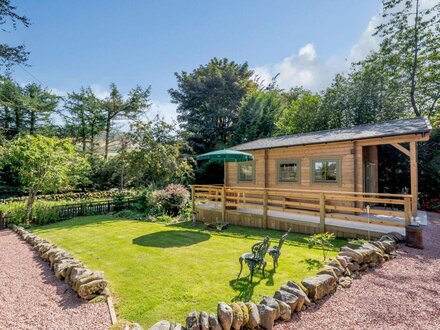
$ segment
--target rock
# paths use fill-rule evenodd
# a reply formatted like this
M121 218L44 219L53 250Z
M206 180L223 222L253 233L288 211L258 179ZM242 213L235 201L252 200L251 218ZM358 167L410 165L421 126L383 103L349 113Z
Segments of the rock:
M275 315L275 319L276 321L279 317L280 319L280 308L278 303L276 299L268 296L263 296L263 298L260 304L263 304L272 308L276 311ZM283 300L279 299L280 300L282 301Z
M101 271L94 271L87 270L87 271L82 273L76 277L76 281L72 282L72 286L75 291L78 291L80 287L81 286L90 282L98 280L104 280L104 273Z
M365 263L373 262L373 261L377 260L375 250L369 249L361 248L356 250L356 252L360 253L362 256L362 262Z
M356 262L351 262L353 263L349 263L347 267L351 272L358 271L360 269L360 265Z
M321 299L325 296L332 293L336 290L336 280L333 276L327 275L318 275L316 276L310 277L303 280L302 283L308 290L308 295L311 300L315 302Z
M232 309L230 306L223 302L220 302L217 307L217 311L218 319L223 329L224 330L230 330L232 325L233 318L233 314Z
M171 326L170 322L165 320L163 320L156 323L151 327L150 326L149 330L170 330Z
M333 267L335 272L338 277L345 271L345 267L342 266L340 262L336 259L330 259L330 260L327 265L328 266Z
M291 319L291 317L292 311L290 306L286 303L280 300L276 300L279 306L280 313L280 317L283 321L287 321Z
M341 248L341 253L340 251L339 256L345 256L351 258L354 262L361 263L362 263L363 259L362 255L355 250L352 249L345 246Z
M211 313L208 318L209 328L211 330L222 330L222 327L219 322L216 315L213 313Z
M204 311L202 311L199 316L199 329L202 330L209 330L209 315Z
M305 293L301 287L292 281L288 281L287 286L291 288L296 289L294 292L290 292L298 296L299 299L296 311L300 311L303 305L310 306L312 302L310 300L306 293ZM284 288L284 286L281 287Z
M361 275L359 271L354 271L356 272L353 272L351 276L353 279L357 279L361 277Z
M387 234L387 236L391 236L396 242L397 243L403 242L405 241L405 237L401 234L397 232L391 232Z
M179 323L171 323L170 330L182 330L185 328ZM219 330L221 330L220 328Z
M189 330L199 330L199 322L198 315L196 311L193 311L189 313L186 319L186 328Z
M280 290L279 290L275 292L274 297L276 299L284 302L289 305L292 311L293 311L297 310L299 301L300 299L298 296L292 293L286 291Z
M69 276L69 281L68 283L72 285L73 288L73 284L78 280L81 275L88 271L85 267L73 267Z
M364 272L365 271L368 269L368 264L364 263L360 265L360 271Z
M107 286L108 282L106 280L102 279L96 279L98 280L93 280L84 284L83 284L78 288L77 292L80 297L84 299L89 300L100 294L104 291Z
M325 265L319 269L317 273L317 275L325 274L333 276L336 279L338 279L338 276L333 267L326 265ZM338 272L339 274L339 271Z
M243 324L244 319L243 317L243 313L240 307L237 303L233 303L229 305L232 309L233 315L232 325L232 329L239 330Z
M77 260L73 259L66 259L55 264L54 267L55 276L61 280L65 279L68 275L69 269L71 269L74 267L79 267L83 266L83 263Z
M247 324L249 320L249 312L247 307L244 302L237 302L237 303L240 307L242 311L243 315L243 325Z
M343 268L346 268L348 263L350 262L349 258L347 257L341 256L337 255L339 256L336 256L336 258Z
M258 310L257 305L251 302L249 302L245 303L249 313L249 320L247 324L246 323L246 327L252 330L258 328L258 327L260 323L260 318Z
M341 277L338 282L338 283L341 287L346 288L350 287L353 281L353 279L347 276L348 277Z
M369 263L368 266L369 268L373 268L377 267L377 263L373 262Z
M276 310L268 306L263 304L259 304L258 306L257 304L258 311L260 318L260 325L263 329L268 330L272 330L273 328L276 314Z
M384 253L390 254L390 253L394 252L395 248L395 244L394 241L386 240L385 241L381 241L381 243L384 247L385 248Z

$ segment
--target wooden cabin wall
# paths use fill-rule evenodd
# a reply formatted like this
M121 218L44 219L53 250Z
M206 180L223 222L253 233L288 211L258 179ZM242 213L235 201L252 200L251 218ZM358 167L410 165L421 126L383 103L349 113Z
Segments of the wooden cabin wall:
M354 178L355 174L354 167L354 142L342 142L340 143L320 144L314 145L277 148L263 150L245 151L254 155L256 176L254 182L238 182L237 163L228 163L226 173L228 186L245 186L266 187L270 188L291 189L326 190L355 191ZM339 158L341 169L341 179L339 183L312 183L311 161L316 158ZM277 181L277 160L299 159L301 163L300 182L296 183L282 183ZM267 158L265 162L265 153ZM267 166L267 171L264 170Z

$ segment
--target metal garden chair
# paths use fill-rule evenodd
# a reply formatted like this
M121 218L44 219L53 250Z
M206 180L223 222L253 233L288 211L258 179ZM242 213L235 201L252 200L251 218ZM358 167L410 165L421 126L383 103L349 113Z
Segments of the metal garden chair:
M249 268L250 272L250 282L252 282L254 271L262 266L263 278L265 275L264 271L267 263L264 258L269 248L270 244L269 237L265 236L262 242L257 243L252 246L251 253L245 253L241 255L239 259L240 265L240 271L238 275L237 280L239 278L242 272L243 266L243 260Z
M278 267L278 260L281 254L281 249L284 243L287 238L290 231L290 229L283 235L282 235L277 246L273 246L269 249L268 254L272 257L273 261L274 268L274 272L276 272L276 268Z

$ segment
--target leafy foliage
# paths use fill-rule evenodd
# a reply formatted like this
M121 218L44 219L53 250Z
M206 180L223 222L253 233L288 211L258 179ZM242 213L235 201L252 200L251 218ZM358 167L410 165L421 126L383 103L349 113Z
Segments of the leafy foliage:
M24 137L20 137L12 141L3 152L5 157L2 159L7 163L17 172L21 182L29 193L27 205L27 214L26 218L29 222L32 216L32 207L37 193L41 193L54 192L72 187L87 179L83 175L88 169L88 164L85 159L78 156L71 141L66 139L51 138L38 135L34 136L29 135Z
M304 238L308 243L309 248L317 247L322 250L323 256L323 260L326 261L328 254L329 251L334 247L333 242L335 240L335 236L333 233L325 232L327 233L323 233L315 234L307 238Z
M201 153L216 149L220 149L229 144L232 138L234 128L238 120L240 103L243 97L256 88L256 84L251 78L253 73L248 67L247 63L238 64L225 58L221 60L214 58L208 63L190 72L175 73L177 80L178 89L170 89L169 93L173 102L177 104L178 119L182 128L184 128L187 140L194 153Z
M168 215L173 216L180 214L180 213L188 203L190 198L190 194L188 190L184 186L177 184L170 184L165 188L156 192L156 199L159 204Z

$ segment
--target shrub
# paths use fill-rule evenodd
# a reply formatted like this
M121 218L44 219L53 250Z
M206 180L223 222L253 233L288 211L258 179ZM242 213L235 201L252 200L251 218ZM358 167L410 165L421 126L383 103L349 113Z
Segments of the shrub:
M174 219L171 216L167 215L160 215L155 218L155 220L158 222L162 222L169 223L173 222Z
M137 220L145 220L149 217L148 216L141 212L133 210L123 210L114 214L116 217L121 218Z
M323 260L326 261L328 253L328 251L332 249L333 245L332 241L335 239L335 235L332 233L327 232L325 233L315 234L311 236L308 238L304 238L308 243L309 248L314 248L312 247L316 246L322 250L323 256Z
M188 204L190 196L190 192L182 185L176 184L170 184L164 189L156 191L156 199L158 203L165 213L171 216L176 216L181 213L186 205Z
M141 191L139 195L138 196L138 201L135 205L135 209L146 213L150 215L154 215L159 214L160 210L156 196L155 191L152 187L148 187Z

